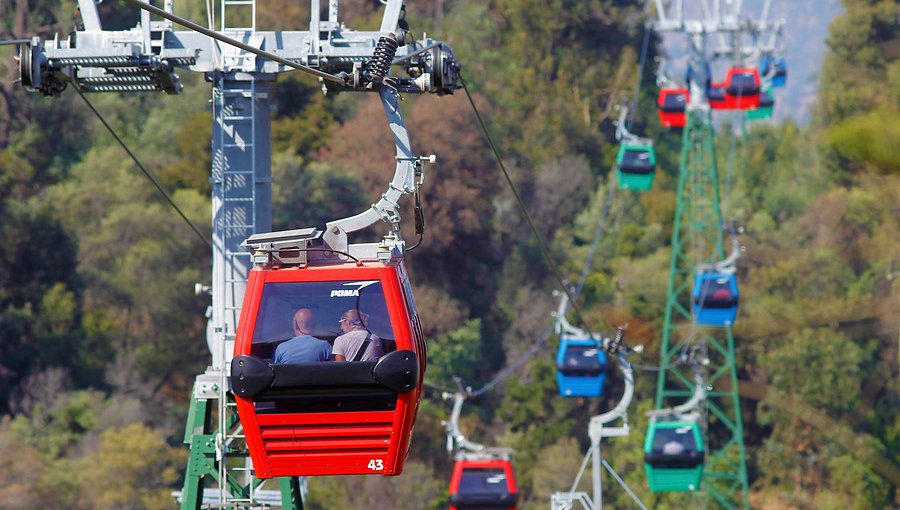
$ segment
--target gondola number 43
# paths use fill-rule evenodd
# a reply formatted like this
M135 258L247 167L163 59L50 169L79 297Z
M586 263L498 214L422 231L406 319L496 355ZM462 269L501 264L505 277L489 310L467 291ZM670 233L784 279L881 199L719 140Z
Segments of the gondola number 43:
M376 471L385 469L384 468L383 459L371 459L368 464L367 467L372 470Z

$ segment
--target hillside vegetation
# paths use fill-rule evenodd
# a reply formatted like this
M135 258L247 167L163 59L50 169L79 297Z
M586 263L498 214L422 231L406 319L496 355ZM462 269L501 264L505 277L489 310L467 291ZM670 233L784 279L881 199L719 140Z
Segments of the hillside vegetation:
M0 68L0 464L0 509L174 509L171 491L180 489L188 455L182 441L192 380L210 363L205 336L208 297L194 295L193 284L210 280L210 250L170 208L72 89L53 99L27 94L19 85L10 47L3 47ZM900 343L900 7L892 0L844 0L845 13L833 21L819 77L819 99L811 125L754 123L741 130L721 122L717 144L726 215L745 227L738 270L742 301L735 329L753 507L773 509L875 509L900 507ZM613 139L615 108L633 94L646 15L642 2L628 0L413 0L407 5L412 29L449 42L463 65L463 74L552 256L569 282L578 280L606 199L617 146ZM429 345L428 384L452 388L455 375L477 390L527 350L552 325L556 285L461 91L451 97L406 97L405 114L416 153L438 155L423 189L428 228L422 245L408 256L416 297ZM346 94L324 96L310 77L292 74L278 78L273 122L274 228L313 226L363 209L382 193L394 167L393 149L377 97ZM652 192L616 192L579 302L592 328L610 335L616 324L628 324L627 342L645 345L639 364L658 364L681 136L661 129L656 119L652 57L665 51L654 38L641 81L640 105L632 131L655 139L659 163ZM513 448L522 509L547 508L552 492L569 490L588 443L587 419L617 402L620 382L596 400L558 398L554 376L556 339L552 337L511 376L466 408L460 426L473 441ZM208 83L185 70L183 95L92 95L91 101L205 235L210 235ZM422 401L407 469L401 477L312 478L307 508L368 508L377 500L397 509L446 509L451 460L444 450L443 421L451 405L431 393ZM686 500L650 494L643 472L641 446L657 374L639 371L629 436L604 443L604 456L651 509L686 508ZM64 34L73 28L73 0L18 0L0 4L2 39ZM309 25L301 2L260 0L260 28L293 29ZM376 29L380 20L379 1L341 1L342 21L356 29ZM109 28L133 27L138 13L114 2L103 2L100 15ZM176 14L205 20L203 2L178 0ZM611 487L603 496L610 508L632 508L628 494Z

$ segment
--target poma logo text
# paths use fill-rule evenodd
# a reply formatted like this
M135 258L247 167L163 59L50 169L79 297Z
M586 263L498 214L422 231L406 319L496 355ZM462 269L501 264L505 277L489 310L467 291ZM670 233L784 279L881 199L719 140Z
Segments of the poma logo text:
M331 298L340 297L357 297L360 295L360 291L364 288L379 282L375 281L361 281L357 282L349 282L342 285L354 287L356 288L344 289L339 289L331 290L330 295Z

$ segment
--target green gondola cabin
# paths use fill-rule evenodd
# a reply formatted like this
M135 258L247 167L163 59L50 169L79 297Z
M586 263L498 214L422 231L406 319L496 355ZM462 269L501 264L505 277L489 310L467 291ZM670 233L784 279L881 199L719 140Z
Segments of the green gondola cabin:
M653 421L649 426L644 445L645 470L651 492L690 491L699 490L703 473L705 457L704 446L699 422L695 420L680 420L676 421Z
M618 184L619 189L648 190L652 187L655 172L656 158L652 144L628 143L622 143L619 148L616 159Z
M758 107L754 109L746 110L746 116L748 120L759 120L772 118L774 106L774 96L771 89L764 89L760 94L760 99Z

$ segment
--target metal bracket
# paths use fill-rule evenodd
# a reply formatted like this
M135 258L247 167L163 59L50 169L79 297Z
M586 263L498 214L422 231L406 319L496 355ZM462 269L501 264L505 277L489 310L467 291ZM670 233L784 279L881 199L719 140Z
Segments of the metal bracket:
M292 230L254 234L241 243L241 247L251 247L251 260L255 266L266 266L284 264L306 266L308 259L308 251L310 242L320 237L323 232L314 228L305 228Z

